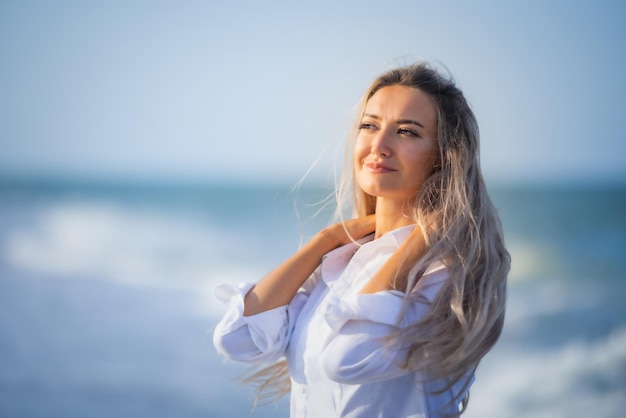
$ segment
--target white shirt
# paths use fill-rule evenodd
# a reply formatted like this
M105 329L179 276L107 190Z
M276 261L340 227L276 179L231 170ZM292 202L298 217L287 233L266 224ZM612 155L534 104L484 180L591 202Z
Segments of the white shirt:
M427 270L412 292L412 301L399 324L403 294L397 290L359 295L359 291L408 236L413 228L412 224L388 233L378 239L366 238L362 246L352 243L334 250L324 256L321 264L288 305L247 317L243 317L243 298L254 284L217 286L215 293L217 298L231 306L214 331L214 343L220 355L234 360L255 363L272 363L286 356L291 378L291 417L405 418L432 417L458 411L456 405L446 407L455 394L460 392L466 382L464 378L448 391L438 394L431 393L446 386L446 381L428 381L423 374L405 370L399 366L406 357L406 351L387 346L384 337L397 328L416 322L427 314L430 305L448 275L442 263L436 263Z

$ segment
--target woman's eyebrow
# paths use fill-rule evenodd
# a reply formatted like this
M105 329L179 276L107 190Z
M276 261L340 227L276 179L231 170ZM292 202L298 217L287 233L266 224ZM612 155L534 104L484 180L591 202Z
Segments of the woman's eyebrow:
M420 127L425 129L424 125L421 123L415 120L409 119L400 119L402 120L397 120L396 123L401 124L411 124L416 125Z
M418 121L411 119L402 119L395 121L398 124L412 124L420 127L424 129L425 129L424 125ZM380 117L374 114L366 113L364 113L363 116L366 117L366 116L376 120L380 120Z

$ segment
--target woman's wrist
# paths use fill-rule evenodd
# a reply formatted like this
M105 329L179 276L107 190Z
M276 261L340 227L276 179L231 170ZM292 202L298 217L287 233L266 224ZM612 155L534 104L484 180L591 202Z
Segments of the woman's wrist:
M343 244L340 238L342 233L344 236L345 234L341 224L333 224L325 228L318 232L312 241L314 241L317 247L318 247L322 250L324 254L331 251L336 248L340 247ZM338 228L341 228L341 231L338 231Z

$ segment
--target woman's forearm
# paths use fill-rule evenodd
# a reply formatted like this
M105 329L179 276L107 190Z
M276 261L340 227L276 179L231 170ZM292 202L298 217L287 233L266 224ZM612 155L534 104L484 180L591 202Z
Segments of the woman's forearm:
M274 270L264 277L249 291L244 300L244 316L249 316L289 304L299 289L320 264L323 256L332 250L348 243L355 239L359 239L374 231L375 225L374 215L354 219L327 227L314 236L310 241L291 257Z
M337 246L337 242L333 240L333 236L327 230L323 230L291 257L259 281L247 294L244 300L244 317L256 314L288 304L302 285L320 264L323 256Z

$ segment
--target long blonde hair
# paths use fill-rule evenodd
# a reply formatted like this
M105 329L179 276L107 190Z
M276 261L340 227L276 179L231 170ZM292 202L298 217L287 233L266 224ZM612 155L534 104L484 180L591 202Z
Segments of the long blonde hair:
M427 266L436 261L443 261L450 276L433 302L429 314L420 322L398 330L390 339L409 349L405 369L423 371L430 378L448 379L450 387L476 368L480 360L493 347L501 333L505 315L506 281L510 266L510 257L505 247L499 217L489 197L480 169L479 154L479 130L475 117L462 93L451 78L445 77L426 62L391 70L378 77L366 92L360 104L353 134L353 141L349 142L344 177L338 188L339 203L351 192L357 217L375 213L375 198L364 192L355 181L352 160L349 156L356 136L356 130L368 100L383 87L397 85L419 89L431 97L438 111L438 132L439 160L413 203L412 216L424 232L429 251L412 269L409 277L405 301L408 305L410 292ZM282 394L288 387L284 385L286 369L273 366L253 374L248 382L268 378L260 389L274 388L268 395L272 397Z

